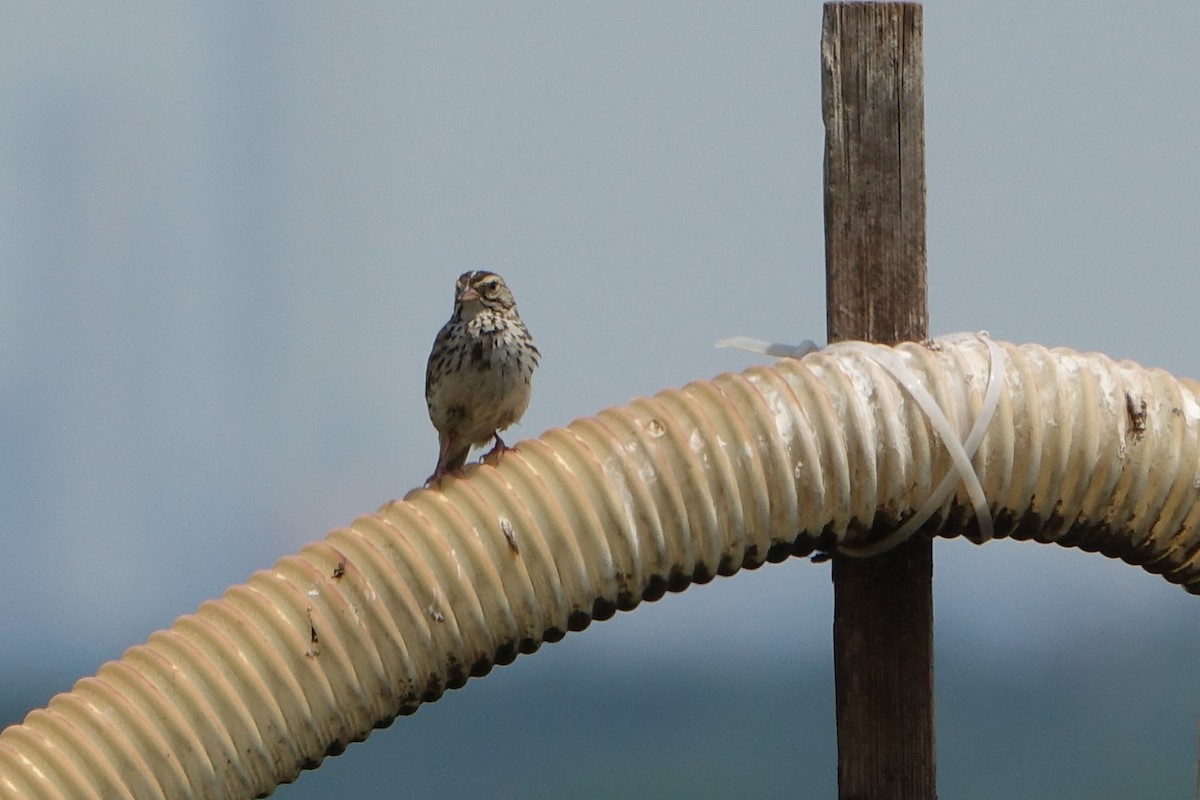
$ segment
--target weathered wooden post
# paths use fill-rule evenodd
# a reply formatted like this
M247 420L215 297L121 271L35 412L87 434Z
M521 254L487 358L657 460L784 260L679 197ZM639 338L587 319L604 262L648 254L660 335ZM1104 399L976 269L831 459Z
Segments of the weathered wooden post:
M922 6L910 3L827 3L824 8L822 36L823 113L826 130L825 165L825 211L827 274L827 324L829 341L860 339L883 343L926 339L928 332L926 269L922 33ZM887 554L869 559L834 557L834 650L839 758L839 796L844 800L926 799L936 797L933 684L932 541L918 536Z

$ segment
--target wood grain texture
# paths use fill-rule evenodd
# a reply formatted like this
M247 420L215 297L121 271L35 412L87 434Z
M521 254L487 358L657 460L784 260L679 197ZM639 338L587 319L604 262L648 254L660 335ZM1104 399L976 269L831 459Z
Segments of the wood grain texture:
M827 267L827 324L829 341L860 339L889 344L928 337L926 263L922 35L922 9L918 4L830 3L824 7L822 38L823 112L826 129L825 168L825 211ZM839 755L839 798L888 800L936 798L933 681L932 541L919 536L888 553L868 560L834 556L834 651Z
M827 324L830 341L860 339L889 344L926 338L928 329L925 226L925 188L921 6L913 4L867 3L835 4L826 4L822 37L823 111L826 130L825 167L825 206L827 261Z

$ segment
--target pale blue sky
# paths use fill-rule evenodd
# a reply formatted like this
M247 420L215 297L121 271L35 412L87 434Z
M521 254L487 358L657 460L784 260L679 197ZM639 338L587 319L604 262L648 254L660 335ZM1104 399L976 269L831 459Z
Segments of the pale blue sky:
M8 3L0 14L0 546L0 685L35 687L35 704L254 571L415 486L433 469L437 443L422 402L424 364L433 335L449 313L454 277L483 266L506 276L543 354L532 405L514 441L644 393L753 364L753 356L712 348L714 340L737 333L781 340L824 339L819 40L820 3L228 3L152 4ZM997 338L1097 350L1198 377L1195 304L1200 296L1200 2L927 3L925 8L931 319L934 333L986 328ZM1179 589L1116 561L1034 545L941 543L937 553L938 647L992 667L1045 658L1107 659L1108 654L1068 653L1073 642L1107 637L1121 653L1126 634L1167 642L1197 638L1197 603ZM827 567L797 561L697 587L556 646L616 665L702 663L716 672L763 659L828 659L831 600ZM1197 692L1180 712L1194 721Z

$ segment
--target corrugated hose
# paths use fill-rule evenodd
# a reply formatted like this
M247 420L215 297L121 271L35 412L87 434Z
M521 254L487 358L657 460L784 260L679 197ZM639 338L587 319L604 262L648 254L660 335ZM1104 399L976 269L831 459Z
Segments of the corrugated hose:
M0 735L0 796L7 798L250 798L263 796L378 728L501 664L641 603L738 570L822 551L868 556L914 533L1051 542L1117 557L1200 594L1200 384L1098 355L961 336L949 341L897 346L841 345L636 400L521 443L496 466L473 467L435 489L418 489L255 575L102 668Z

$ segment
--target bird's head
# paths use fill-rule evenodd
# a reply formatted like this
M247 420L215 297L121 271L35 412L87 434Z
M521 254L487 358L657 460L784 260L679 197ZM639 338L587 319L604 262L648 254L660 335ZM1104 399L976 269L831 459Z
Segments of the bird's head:
M515 304L512 294L502 278L497 274L486 271L469 271L459 277L456 286L456 308L463 314L471 316L484 309L500 312L507 312L513 309Z

